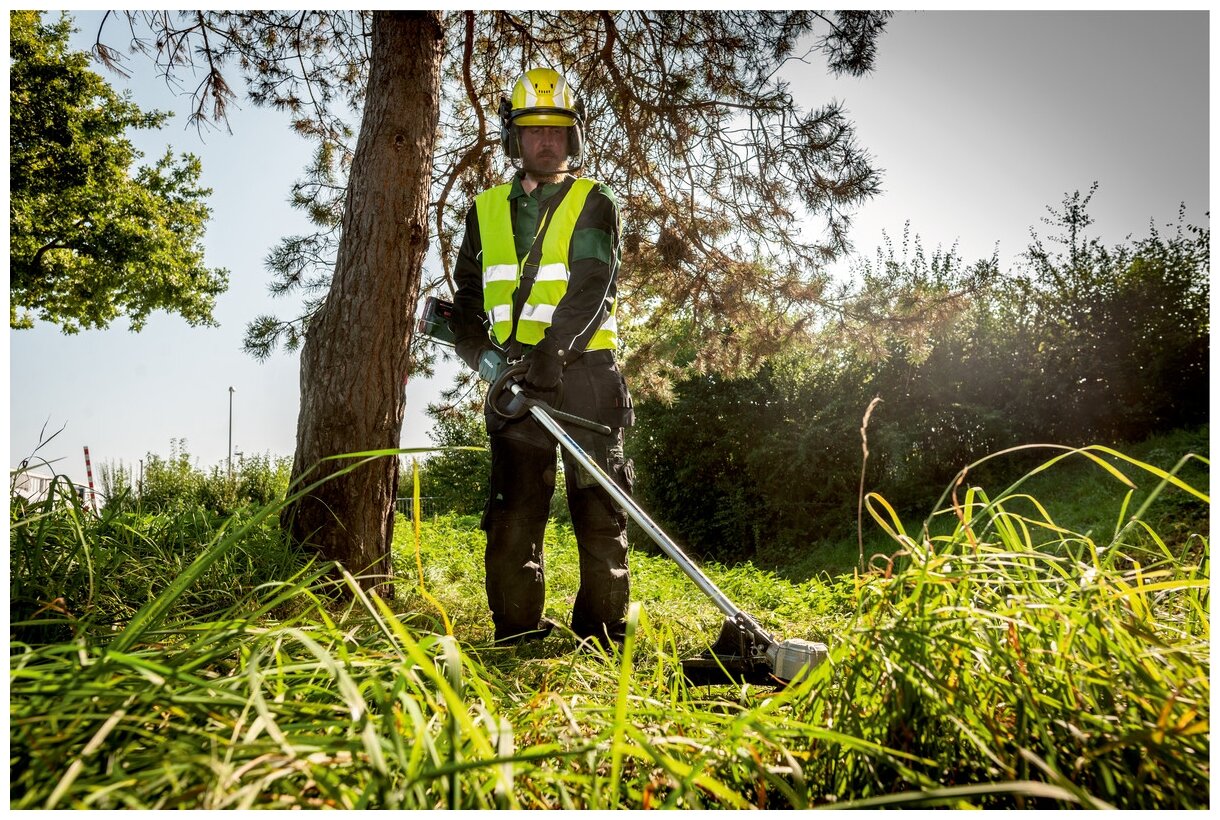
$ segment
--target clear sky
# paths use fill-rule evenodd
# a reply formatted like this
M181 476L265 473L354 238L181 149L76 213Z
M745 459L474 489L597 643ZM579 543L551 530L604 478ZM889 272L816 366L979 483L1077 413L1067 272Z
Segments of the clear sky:
M1182 201L1190 224L1205 224L1209 203L1209 14L1205 12L900 12L879 42L876 72L864 78L831 80L819 60L788 73L797 99L808 109L832 97L843 101L864 146L884 171L883 193L857 212L852 238L859 252L872 256L885 231L898 240L907 219L928 250L956 242L966 263L989 256L998 243L1002 268L1009 270L1028 243L1030 228L1049 234L1039 220L1068 193L1101 183L1092 205L1094 235L1111 245L1174 221ZM131 81L97 68L116 88L130 87L137 104L178 113L161 132L132 135L148 161L169 145L200 156L214 214L206 235L207 263L230 270L230 290L218 300L215 328L190 328L179 318L158 314L136 335L120 319L112 329L65 336L49 325L10 333L10 465L15 465L36 447L41 427L64 430L38 455L57 460L54 468L84 482L83 446L90 447L95 476L100 462L136 465L149 451L166 457L179 437L202 468L224 463L229 435L230 385L233 447L247 453L292 454L298 410L298 368L295 354L277 354L261 365L240 351L246 323L260 313L290 314L292 305L269 297L263 258L280 237L309 230L303 216L288 206L289 189L309 157L310 146L288 131L286 116L245 103L231 114L232 135L218 130L200 135L185 123L190 100L170 94L145 57L130 58ZM453 368L442 368L435 379L411 381L401 446L428 446L426 407L452 379ZM77 47L91 46L101 13L78 13ZM120 29L113 24L110 43L120 44Z

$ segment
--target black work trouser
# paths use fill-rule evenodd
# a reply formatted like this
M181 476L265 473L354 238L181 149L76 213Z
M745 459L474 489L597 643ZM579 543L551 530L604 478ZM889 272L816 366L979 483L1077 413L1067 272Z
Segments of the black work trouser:
M486 586L497 641L537 628L545 603L543 540L556 478L556 441L533 418L510 422L488 417L492 460L489 501L481 524L487 535ZM623 641L629 594L627 516L604 489L565 451L563 455L567 497L579 554L580 585L572 611L572 632L601 641ZM587 418L630 423L630 403L618 370L602 370L591 367L565 373L564 410ZM565 425L584 451L624 490L631 492L632 467L623 454L623 429L616 425L609 436ZM616 413L615 402L627 405Z

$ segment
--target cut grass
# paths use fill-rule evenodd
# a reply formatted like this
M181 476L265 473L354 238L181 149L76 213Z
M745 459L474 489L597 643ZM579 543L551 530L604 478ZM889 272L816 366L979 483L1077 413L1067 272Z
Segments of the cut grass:
M391 602L363 594L353 579L301 559L281 579L232 588L209 610L196 583L243 552L257 526L203 533L190 567L121 610L106 601L121 588L84 570L90 605L109 614L42 612L71 633L63 640L12 643L10 660L10 808L719 808L848 806L1201 808L1209 803L1209 557L1201 531L1172 547L1132 517L1143 505L1120 501L1105 529L1089 534L1051 515L1021 488L990 493L965 483L937 518L945 530L927 536L893 516L879 496L868 498L878 526L890 530L890 556L876 573L792 582L749 566L707 568L716 583L778 635L826 640L832 660L783 692L757 687L689 687L678 663L713 637L721 616L668 559L632 555L633 602L625 650L609 656L574 651L574 638L562 630L543 642L511 649L492 649L482 585L482 538L473 519L439 519L420 528L418 560L412 526L399 526L395 550L396 596ZM12 529L13 556L41 553L41 566L76 571L147 537L110 540L62 509ZM548 615L565 622L575 591L575 546L566 527L548 533ZM1153 467L1118 458L1127 477L1164 483ZM53 595L56 579L29 573L27 587Z

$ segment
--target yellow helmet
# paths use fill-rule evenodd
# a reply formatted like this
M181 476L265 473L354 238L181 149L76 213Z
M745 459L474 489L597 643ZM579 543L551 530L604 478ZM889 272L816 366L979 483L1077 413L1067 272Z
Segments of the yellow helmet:
M568 154L575 159L578 167L583 147L584 108L563 76L554 69L540 67L528 70L516 80L511 98L502 98L499 113L501 121L501 144L511 158L520 159L520 148L514 129L519 126L554 126L569 127Z

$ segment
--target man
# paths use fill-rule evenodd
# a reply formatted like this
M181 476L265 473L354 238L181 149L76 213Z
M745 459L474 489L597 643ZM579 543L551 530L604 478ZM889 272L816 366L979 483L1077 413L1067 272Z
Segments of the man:
M455 311L451 322L458 356L490 382L508 360L528 362L523 387L528 394L552 403L562 396L562 410L611 427L610 436L564 425L582 448L629 493L634 469L623 453L623 429L634 422L631 398L616 364L616 278L619 256L619 221L616 201L607 186L573 176L583 160L583 111L563 77L551 68L535 68L522 75L500 107L501 143L517 170L511 181L480 194L467 214L465 235L455 267ZM543 539L556 477L556 441L529 415L510 421L486 408L491 447L490 495L481 524L486 534L486 586L497 643L508 644L544 638L553 624L542 618L544 603ZM572 614L572 632L606 646L623 641L629 592L626 515L566 451L563 455L567 496L579 552L580 586Z

